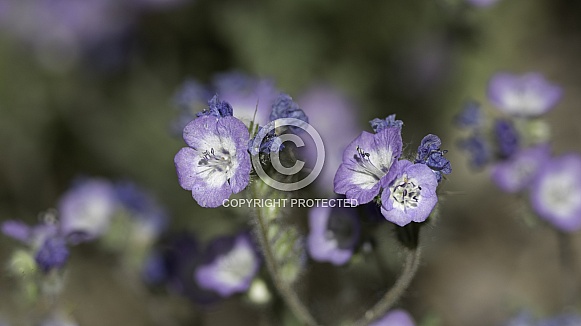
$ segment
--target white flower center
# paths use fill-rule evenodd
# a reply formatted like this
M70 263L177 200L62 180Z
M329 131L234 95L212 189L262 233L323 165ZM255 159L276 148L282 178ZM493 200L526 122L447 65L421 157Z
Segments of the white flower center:
M372 162L370 153L364 151L361 147L357 146L357 150L358 154L357 160L367 174L371 176L377 180L379 180L387 173L380 169Z
M225 285L236 286L243 282L250 277L251 277L254 270L255 262L255 257L252 249L246 246L237 244L232 251L222 256L218 257L215 263L216 269L215 278Z
M415 179L407 178L409 176L405 175L394 181L393 185L390 188L392 197L394 201L393 207L404 211L409 208L416 208L421 198L421 192L422 188Z
M581 190L575 179L571 177L565 172L556 174L552 177L546 178L541 185L541 199L544 205L550 209L556 215L564 219L569 218L581 205Z
M221 143L219 139L211 139L208 143L208 149L200 152L200 158L198 162L198 174L204 179L210 187L221 187L229 179L233 176L237 166L237 162L235 158L236 148L234 142L230 139L221 139Z

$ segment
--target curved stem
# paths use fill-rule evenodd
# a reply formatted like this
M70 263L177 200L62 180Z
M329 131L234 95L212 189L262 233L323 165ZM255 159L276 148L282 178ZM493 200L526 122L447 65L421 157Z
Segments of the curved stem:
M267 238L267 228L259 210L254 211L258 229L256 233L266 262L267 268L279 293L282 297L288 306L298 319L305 325L315 326L317 324L314 318L307 309L291 286L282 280L280 276L278 266L273 254Z
M356 326L366 326L386 314L388 310L392 308L393 306L409 286L415 275L418 269L420 261L421 251L420 247L418 247L411 249L406 248L406 256L404 265L400 276L390 290L371 308L365 312L363 316L352 324Z

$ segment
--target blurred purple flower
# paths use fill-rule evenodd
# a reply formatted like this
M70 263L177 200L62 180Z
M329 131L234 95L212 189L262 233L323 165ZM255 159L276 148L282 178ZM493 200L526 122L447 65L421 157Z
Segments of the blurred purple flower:
M565 313L545 319L539 321L537 326L581 326L581 316L578 314L569 313Z
M501 190L510 193L514 193L522 190L529 186L536 175L538 170L550 159L550 146L543 144L538 146L520 150L509 159L498 163L493 166L491 174L492 179Z
M58 269L64 266L68 259L69 255L69 251L65 239L61 237L51 237L47 238L36 253L35 260L40 269L45 273L46 273L53 269Z
M225 101L220 100L216 94L208 102L208 107L202 111L197 113L196 117L207 116L212 116L220 118L222 117L233 116L233 109L229 103Z
M533 182L531 188L531 200L533 209L537 212L539 216L547 221L560 230L567 232L572 232L581 229L581 156L578 154L567 154L550 160L540 168L537 176Z
M165 286L170 290L186 297L196 303L203 304L209 304L219 300L219 295L212 291L208 291L200 288L194 277L196 269L200 264L202 253L197 241L193 236L185 234L171 236L159 249L151 252L149 257L146 259L142 273L144 280L151 285L161 285Z
M401 154L402 148L401 129L396 127L392 127L384 129L377 134L373 134L363 131L352 143L348 145L343 154L343 161L336 173L334 181L334 188L336 193L346 195L347 198L357 200L359 204L364 204L370 202L373 198L379 194L381 187L387 186L393 179L396 173L392 167Z
M468 3L474 6L479 7L487 7L492 5L499 1L500 0L466 0Z
M387 128L394 127L400 128L400 130L403 126L403 121L399 120L396 120L396 114L391 114L393 115L389 115L386 119L382 119L376 118L370 121L371 126L375 133L377 133Z
M411 316L408 312L402 309L394 309L389 312L383 317L376 321L370 324L369 326L415 326L415 322Z
M182 148L176 155L174 160L180 185L184 189L192 191L193 198L203 207L219 207L231 194L241 192L249 183L251 166L248 148L249 133L247 127L239 120L233 117L218 118L211 116L202 116L189 123L184 130L184 139L189 147Z
M505 326L536 326L536 323L531 313L527 311L523 311L514 317L509 320Z
M248 234L243 233L237 236L221 238L214 240L205 251L204 260L197 268L195 274L195 278L200 287L207 290L212 290L224 297L232 296L232 294L246 291L249 287L252 280L258 271L260 266L260 260Z
M450 161L443 156L448 151L443 151L440 149L441 141L439 137L433 134L429 134L423 138L417 151L417 155L414 163L419 163L427 165L434 173L439 183L442 178L442 174L450 174L452 171Z
M510 120L504 119L497 119L494 124L494 130L498 147L500 157L504 159L509 158L519 149L519 137L518 133L513 124Z
M406 160L401 160L395 163L394 170L397 171L395 179L390 183L389 187L384 189L381 198L382 205L381 212L387 220L401 226L403 226L411 222L422 222L426 220L435 206L438 200L436 190L438 183L435 175L429 167L423 164L413 164Z
M460 141L459 146L462 149L467 152L470 157L471 165L477 168L481 168L491 161L492 157L492 153L490 147L490 145L484 137L478 133L474 133L474 134L467 138Z
M333 194L333 182L335 174L342 162L341 157L344 150L351 141L356 138L359 133L359 127L357 121L356 107L340 92L329 86L318 85L310 88L298 98L297 102L309 117L310 122L321 136L325 147L325 161L321 172L315 181L316 185L320 191L326 194ZM316 162L318 155L316 147L309 137L304 137L305 144L304 148L305 162ZM329 118L331 115L333 119Z
M173 102L175 106L179 111L179 117L173 122L172 131L176 134L182 134L183 130L187 124L196 118L197 113L202 111L207 108L209 100L212 98L211 91L206 87L194 79L187 79L176 92L173 97Z
M130 216L134 219L140 237L149 239L157 237L166 228L168 221L167 211L156 201L154 197L143 189L139 187L134 183L127 181L118 182L115 186L120 205L129 212Z
M19 241L29 246L34 256L37 265L42 272L47 273L54 269L62 268L68 259L69 253L67 242L67 235L62 232L61 226L50 213L46 213L44 222L31 227L19 221L11 220L4 221L2 224L2 233Z
M490 101L502 111L512 116L527 117L535 117L544 114L554 107L557 102L561 99L563 90L561 88L547 81L544 76L538 73L529 73L521 76L508 73L497 73L491 78L488 88L488 97Z
M454 120L456 125L462 128L477 127L481 124L483 119L482 114L482 109L480 103L474 101L470 101L465 104L461 112L456 116Z
M335 265L342 265L348 262L352 255L359 238L360 232L360 227L355 208L325 207L314 207L309 212L309 233L307 241L307 248L310 255L314 260L321 262L329 262Z
M279 93L274 85L274 82L268 79L258 79L239 72L229 72L225 73L217 74L213 80L214 91L223 99L232 105L234 109L234 116L248 125L254 120L257 125L265 125L269 120L269 116L271 112L272 106Z
M62 232L73 242L79 242L92 240L100 236L106 232L115 211L118 207L117 193L113 184L105 179L93 178L82 178L73 183L73 186L62 195L58 204L58 209L60 216L60 224Z

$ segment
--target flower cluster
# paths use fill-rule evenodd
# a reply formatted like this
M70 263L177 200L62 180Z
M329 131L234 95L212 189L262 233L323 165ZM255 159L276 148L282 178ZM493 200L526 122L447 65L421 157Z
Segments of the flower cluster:
M404 123L396 119L394 114L384 120L374 119L371 123L374 133L364 131L352 143L348 145L343 154L343 162L336 173L334 182L335 192L345 195L348 199L356 199L360 205L376 200L381 206L381 212L386 219L402 227L411 222L422 222L426 220L434 208L438 200L436 189L443 174L451 173L450 162L444 157L445 151L440 150L441 142L437 136L431 134L424 137L419 147L414 162L400 158L402 154L402 145L401 130Z
M236 235L222 237L212 240L204 249L200 246L194 237L187 235L176 236L169 241L162 251L154 252L145 263L143 274L146 282L156 285L165 285L170 290L178 293L200 303L210 303L216 300L247 291L259 270L261 263L257 250L248 233L241 233Z
M29 247L39 269L46 273L63 267L69 258L69 247L99 239L107 239L113 234L119 234L123 239L123 243L118 243L120 248L114 248L122 251L134 248L136 244L140 246L148 246L156 240L160 232L165 228L167 217L163 208L148 194L132 183L126 182L113 183L105 179L95 178L80 178L61 196L57 206L57 210L50 210L42 216L41 222L34 226L29 226L20 221L14 220L5 221L2 225L2 233L24 243ZM123 228L119 229L119 221L126 216L130 219L130 223L122 223Z
M491 78L488 87L488 100L497 109L493 118L486 118L480 105L473 102L469 103L457 117L456 122L459 127L469 130L470 135L460 142L460 147L470 154L472 165L481 168L491 165L491 180L504 192L511 193L528 192L533 210L543 219L562 231L574 231L581 228L581 155L572 153L555 157L551 155L548 127L541 117L555 107L562 96L562 89L546 80L540 73L530 73L519 76L507 73L498 73Z
M186 125L183 130L183 138L188 146L183 148L176 154L174 160L179 181L181 187L192 192L192 196L201 207L218 207L233 194L239 193L248 186L252 169L251 156L274 151L280 151L283 147L273 128L265 128L259 121L251 120L248 125L238 118L238 107L220 99L216 95L208 101L208 107L197 113L195 118ZM270 122L283 118L293 118L308 122L308 118L291 97L285 94L279 94L271 104ZM182 94L183 99L188 97ZM255 113L259 110L256 106Z

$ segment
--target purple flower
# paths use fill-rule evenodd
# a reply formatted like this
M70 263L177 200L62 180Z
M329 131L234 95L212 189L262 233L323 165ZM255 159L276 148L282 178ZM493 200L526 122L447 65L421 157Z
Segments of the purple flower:
M396 309L390 311L383 317L368 326L415 326L415 322L411 316L408 312L402 309Z
M186 297L199 304L208 304L217 301L219 298L218 294L200 288L194 277L196 269L200 264L201 257L202 253L195 238L186 234L170 237L166 243L161 247L159 251L155 251L147 258L142 272L146 282L152 285L165 285L170 290Z
M279 93L271 80L253 78L245 74L238 72L230 72L215 75L213 82L215 92L223 99L232 105L235 111L235 117L239 119L247 125L252 121L259 125L265 125L269 120L272 105Z
M36 253L35 260L40 269L45 273L46 273L53 269L57 269L63 267L67 260L69 256L69 251L65 239L61 237L53 237L46 239L39 249Z
M334 181L334 188L336 193L346 195L347 198L357 200L359 204L364 204L370 202L374 197L378 195L381 187L386 186L392 181L395 176L393 172L392 166L401 154L402 148L401 129L396 127L390 127L382 130L376 134L372 134L365 131L350 144L348 145L343 154L343 161L336 173Z
M477 127L481 124L483 119L482 114L481 105L477 102L473 101L469 101L466 105L465 103L463 110L454 118L456 125L462 128L473 127Z
M429 167L423 164L413 164L406 160L399 160L394 167L397 172L395 179L390 183L389 187L384 189L381 198L382 203L381 212L387 220L401 226L403 226L411 222L421 222L425 221L432 211L438 200L436 193L436 188L438 184L436 176Z
M403 127L403 121L394 119L397 115L393 114L386 117L388 118L381 120L383 119L376 118L370 121L369 121L373 130L377 133L387 128L396 127L400 129Z
M60 214L61 231L74 242L88 241L98 237L107 231L112 217L118 207L117 195L113 184L106 180L95 178L93 179L81 179L76 181L70 189L61 196L58 205L58 210Z
M133 219L137 234L140 239L151 239L156 237L166 228L168 221L167 211L157 202L153 196L133 183L126 181L116 183L115 188L121 207L125 209Z
M536 323L531 313L527 311L523 311L514 317L510 319L506 325L504 326L536 326Z
M435 174L438 182L440 182L442 178L442 174L450 174L452 171L450 162L443 155L448 151L443 151L440 149L441 141L439 137L433 134L429 134L423 138L419 147L418 148L415 163L419 163L427 165Z
M562 231L571 232L581 229L581 156L578 154L567 154L550 160L540 168L537 176L533 182L531 188L531 196L532 206L538 215Z
M172 129L176 134L181 134L185 126L190 122L196 118L197 113L202 111L207 108L208 102L211 98L211 92L204 85L193 79L188 79L182 84L173 97L173 102L175 106L179 111L179 117L173 122Z
M492 5L496 3L499 0L466 0L468 3L474 6L479 7L487 7Z
M521 76L508 73L497 73L491 78L488 88L488 97L490 101L502 111L513 116L528 117L533 117L541 115L551 110L561 98L562 92L561 88L549 82L540 73L529 73Z
M35 260L37 265L42 272L47 273L53 269L57 269L63 267L67 260L69 255L69 251L67 245L67 238L61 229L61 225L56 222L53 215L47 214L45 222L31 227L19 221L9 220L2 223L2 233L8 236L20 241L29 246L34 254Z
M502 119L497 119L494 124L494 130L498 146L499 154L501 158L508 158L512 156L519 148L519 136L517 131L510 120Z
M465 139L459 142L459 147L467 152L470 157L471 165L477 168L481 168L485 166L491 159L492 155L489 143L487 141L482 135L476 133Z
M231 296L232 294L246 291L249 287L252 280L258 271L260 264L260 260L254 247L248 235L242 234L235 237L220 238L213 241L207 249L205 255L205 262L198 266L194 277L201 288L215 291L223 297Z
M537 172L545 162L550 159L550 149L548 145L543 144L535 147L524 149L519 151L509 159L501 162L493 166L491 174L492 179L497 185L502 190L509 193L514 193L522 190L529 186L532 181L535 177Z
M203 116L189 123L184 130L183 137L189 147L182 148L176 155L174 160L181 188L192 191L193 198L203 207L219 207L231 194L241 192L249 184L251 166L248 148L249 133L247 127L239 120L233 117L218 118L213 116Z
M349 261L353 253L355 247L359 239L360 227L355 208L323 207L315 207L309 211L309 226L310 230L307 241L307 248L310 255L314 260L321 262L329 262L335 265L343 265Z
M323 141L325 148L325 161L321 172L315 181L317 188L325 194L333 194L333 181L336 172L342 162L341 157L344 150L351 141L357 137L360 132L357 119L357 109L351 101L343 94L338 90L329 86L319 85L310 88L303 94L299 97L297 101L308 116L310 122L316 129ZM318 155L315 144L310 137L303 137L306 144L304 147L305 159L306 162L315 162ZM328 119L331 115L334 119Z
M233 116L233 108L228 102L219 100L218 96L216 94L212 99L208 101L208 108L202 111L197 113L197 117L206 116L212 116L220 118L222 117Z
M283 118L292 118L304 121L306 123L308 123L308 118L304 112L292 99L289 95L285 94L280 94L274 102L272 106L272 110L270 116L270 121L272 121ZM298 127L292 126L290 128L293 133L302 129Z
M259 153L263 153L267 154L273 152L277 152L285 148L281 140L276 136L274 128L267 132L268 128L261 127L259 126L258 130L254 138L250 139L248 143L248 150L251 155L258 155ZM262 141L256 145L255 144L256 139L261 139Z
M538 322L537 326L577 326L581 325L581 317L577 314L570 313L566 313L541 320Z

